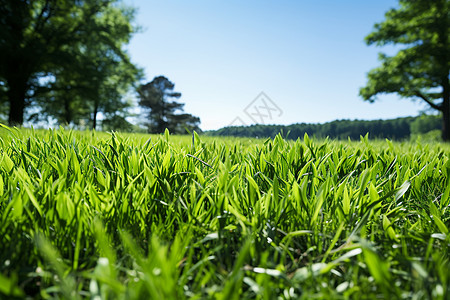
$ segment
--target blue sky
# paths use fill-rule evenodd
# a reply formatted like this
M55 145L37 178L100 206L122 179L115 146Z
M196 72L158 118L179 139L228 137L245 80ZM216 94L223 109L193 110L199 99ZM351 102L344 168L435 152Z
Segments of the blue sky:
M272 102L269 106L280 109L272 117L257 120L266 124L319 123L340 119L383 119L415 115L427 107L421 103L400 99L394 95L381 96L374 104L362 101L358 94L359 88L365 84L367 72L372 68L378 66L377 53L381 51L394 54L393 49L378 48L364 44L364 37L371 32L375 23L383 20L385 11L397 5L396 0L373 0L369 1L353 0L289 0L226 0L162 0L158 1L138 0L124 0L125 4L138 8L136 23L142 27L142 32L135 35L128 47L133 62L144 68L147 82L159 75L164 75L175 83L175 90L182 93L180 101L185 103L185 111L200 117L202 130L217 129L228 125L238 117L245 124L256 123L243 111L249 106L262 107L254 99L263 91Z

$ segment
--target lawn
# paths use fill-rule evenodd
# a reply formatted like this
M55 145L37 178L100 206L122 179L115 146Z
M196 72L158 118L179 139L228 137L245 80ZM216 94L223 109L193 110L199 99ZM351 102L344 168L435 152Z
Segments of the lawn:
M156 136L74 131L18 129L2 127L0 135L0 298L89 299L346 299L448 299L450 295L449 229L450 221L450 145L436 143L373 141L365 137L358 141L315 140L305 136L302 140L286 141L279 135L273 140L175 136L167 134Z

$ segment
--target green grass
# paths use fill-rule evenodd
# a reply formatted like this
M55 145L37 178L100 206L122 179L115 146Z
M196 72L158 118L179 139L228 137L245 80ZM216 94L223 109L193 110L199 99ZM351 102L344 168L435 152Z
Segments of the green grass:
M449 255L450 147L444 144L394 143L387 141L369 141L366 137L357 142L317 141L305 136L304 140L286 141L279 135L272 141L224 138L130 135L55 130L41 131L4 128L0 130L0 298L89 299L280 299L371 299L378 298L401 299L448 299L450 295Z

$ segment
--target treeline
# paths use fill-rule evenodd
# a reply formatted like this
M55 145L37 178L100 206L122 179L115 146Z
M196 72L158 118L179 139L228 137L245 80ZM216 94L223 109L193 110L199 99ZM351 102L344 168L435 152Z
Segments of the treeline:
M131 98L134 93L148 118L142 123L150 133L161 133L164 126L174 133L184 133L194 130L199 131L199 118L183 112L183 104L169 99L181 97L181 93L173 92L174 84L162 76L156 77L152 82L142 85L143 70L131 62L126 47L134 33L138 32L138 27L135 23L135 9L125 5L119 0L0 0L0 123L7 123L12 126L20 126L25 123L42 124L54 123L80 129L93 129L127 131L137 131L143 129L129 122L134 106Z
M335 139L351 139L355 140L369 133L370 138L386 138L394 140L401 140L410 138L413 134L424 134L434 130L440 130L442 126L442 120L440 116L432 115L424 115L416 117L407 117L394 119L366 121L362 120L338 120L322 124L316 124L300 123L289 125L257 125L245 126L227 127L214 131L208 131L206 134L213 136L259 137L274 137L281 132L290 139L295 139L303 137L305 133L318 138L322 138L329 137Z

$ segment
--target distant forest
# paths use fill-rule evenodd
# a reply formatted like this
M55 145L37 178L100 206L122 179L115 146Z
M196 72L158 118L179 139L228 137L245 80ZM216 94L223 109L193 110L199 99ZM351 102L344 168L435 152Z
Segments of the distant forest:
M442 120L440 116L434 115L423 115L416 117L408 117L385 120L374 120L370 121L358 120L338 120L322 124L316 124L300 123L289 125L259 125L226 127L215 131L210 131L206 132L207 135L216 136L256 137L262 138L267 137L274 137L281 132L290 139L296 139L304 136L305 132L310 136L314 136L318 138L349 139L355 140L369 133L369 138L386 138L394 140L403 140L408 139L414 135L426 134L438 130L442 129Z

